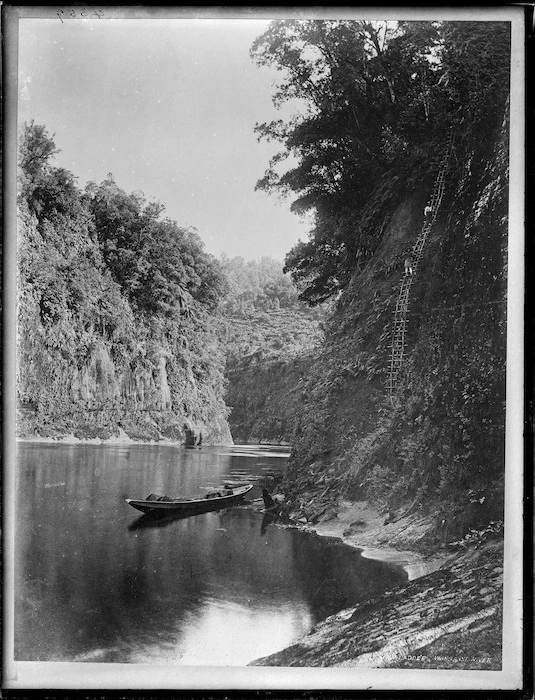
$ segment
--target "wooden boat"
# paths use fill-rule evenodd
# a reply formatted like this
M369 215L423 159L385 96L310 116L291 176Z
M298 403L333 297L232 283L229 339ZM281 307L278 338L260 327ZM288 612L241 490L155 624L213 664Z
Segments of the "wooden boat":
M159 496L156 494L151 494L144 500L126 499L126 502L136 509L146 513L173 511L188 514L193 514L230 507L242 500L245 495L253 489L253 484L249 484L239 487L230 487L226 486L219 490L208 493L203 497L186 499L174 499L167 496Z

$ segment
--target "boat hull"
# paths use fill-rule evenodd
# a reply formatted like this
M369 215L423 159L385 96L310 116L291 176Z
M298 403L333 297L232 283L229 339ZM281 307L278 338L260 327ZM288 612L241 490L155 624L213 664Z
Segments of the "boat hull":
M156 501L126 499L127 503L136 509L144 513L163 513L168 512L189 514L193 514L211 511L229 507L235 505L243 499L245 495L252 490L253 485L249 485L235 490L233 494L219 497L188 500Z

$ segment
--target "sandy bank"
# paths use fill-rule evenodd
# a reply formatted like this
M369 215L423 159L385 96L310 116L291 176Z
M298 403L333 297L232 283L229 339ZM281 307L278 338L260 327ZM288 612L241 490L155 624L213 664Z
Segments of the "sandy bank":
M399 587L328 617L290 647L250 663L255 666L328 667L496 670L501 669L503 557L502 538L495 537L486 542L450 556L434 571L419 576ZM398 551L385 555L403 559ZM382 559L386 550L377 550ZM407 562L405 566L413 566L419 562ZM423 571L428 562L422 562Z
M398 588L335 614L318 624L314 629L291 646L267 657L254 661L250 665L273 666L499 670L501 666L501 645L503 566L503 544L500 531L488 531L468 545L442 546L436 554L422 554L421 540L434 528L432 520L417 512L390 519L366 502L340 501L326 519L314 524L300 522L297 526L322 536L333 537L362 550L363 556L400 565L408 572L408 582Z
M326 520L314 525L305 525L304 529L315 532L319 535L338 538L348 545L361 549L364 557L400 565L406 570L410 581L438 570L450 558L446 552L431 556L425 555L418 551L418 542L431 530L432 524L431 519L415 514L409 515L389 523L385 523L385 516L365 501L354 502L343 501L338 505L336 517Z

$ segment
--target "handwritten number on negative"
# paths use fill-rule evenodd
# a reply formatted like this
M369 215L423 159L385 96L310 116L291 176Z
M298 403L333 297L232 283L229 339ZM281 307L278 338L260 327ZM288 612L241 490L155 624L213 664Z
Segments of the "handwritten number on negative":
M59 9L56 13L61 22L64 23L63 17L80 18L84 19L88 17L87 8L82 8L78 13L75 9L71 9L67 16L63 10ZM95 9L90 15L102 19L104 15L103 10Z

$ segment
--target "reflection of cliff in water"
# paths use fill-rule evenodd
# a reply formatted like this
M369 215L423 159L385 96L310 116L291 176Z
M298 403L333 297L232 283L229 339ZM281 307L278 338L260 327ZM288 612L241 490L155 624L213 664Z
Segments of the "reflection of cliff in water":
M263 535L266 533L267 529L270 525L276 521L277 516L271 513L264 513L261 524L260 534Z
M315 622L339 610L366 598L376 595L405 581L408 576L398 567L390 566L378 561L363 559L358 550L333 539L323 538L298 530L272 526L274 517L269 512L263 515L257 539L249 537L240 542L239 535L244 529L257 529L260 515L249 509L231 509L220 514L221 525L229 529L232 546L232 561L238 570L243 570L245 579L258 580L268 571L268 577L272 580L289 575L284 570L284 561L291 560L292 570L303 573L287 582L298 587L300 595L309 606ZM215 552L216 562L223 566L223 552ZM238 522L242 523L239 528L231 527ZM283 566L281 576L276 570Z

